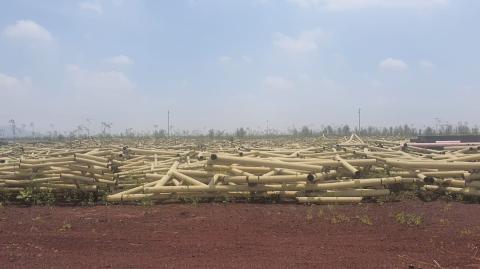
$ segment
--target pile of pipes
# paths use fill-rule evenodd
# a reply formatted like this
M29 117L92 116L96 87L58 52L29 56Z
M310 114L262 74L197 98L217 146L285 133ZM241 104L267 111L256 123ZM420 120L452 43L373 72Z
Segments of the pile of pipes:
M18 158L0 158L0 191L4 193L9 192L18 192L28 188L33 188L37 190L49 190L57 192L61 192L67 190L79 190L83 192L97 192L103 189L114 189L117 184L115 176L110 167L110 159L111 151L97 149L91 150L87 149L79 150L49 150L45 151L35 148L34 150L36 154L31 154L31 158L26 158L23 154ZM29 150L25 148L21 151Z
M453 148L433 149L411 145L400 139L376 138L363 139L353 133L350 137L341 138L289 139L283 138L230 141L216 141L195 139L133 142L126 140L116 140L109 143L87 143L43 145L0 146L0 194L14 194L29 188L36 191L51 191L59 193L69 190L84 192L107 193L106 200L112 202L133 202L146 200L155 202L260 199L272 199L305 203L358 203L365 200L385 199L396 193L404 191L414 191L418 193L480 198L480 154L477 147L459 146Z

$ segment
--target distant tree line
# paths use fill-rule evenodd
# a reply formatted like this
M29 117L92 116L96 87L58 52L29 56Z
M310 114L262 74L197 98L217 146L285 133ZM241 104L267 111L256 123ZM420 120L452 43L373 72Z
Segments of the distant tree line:
M211 139L233 137L241 138L250 137L264 137L287 136L300 137L329 136L347 136L354 132L362 136L394 136L411 137L421 135L480 135L480 130L477 125L470 127L467 122L459 122L455 125L449 124L438 124L434 127L426 126L422 128L418 128L411 125L402 125L387 127L378 127L372 126L364 127L359 130L351 127L347 124L336 126L327 125L320 128L314 129L306 125L299 128L293 127L283 131L275 129L267 129L244 127L236 128L232 133L225 130L209 129L206 133L195 130L176 130L170 132L170 137L206 137ZM140 132L136 131L132 128L128 128L124 131L119 133L111 133L110 129L113 123L101 122L101 132L96 134L92 134L86 125L79 125L73 131L60 133L54 129L53 124L51 124L51 130L45 133L35 132L35 126L32 122L27 128L27 124L18 124L13 120L9 120L9 126L4 127L0 127L0 138L32 138L55 139L99 137L152 137L156 139L168 138L168 133L163 129L159 129L158 125L154 125L154 130L149 132Z
M210 129L207 136L211 138L217 137L230 136L241 137L272 136L287 136L304 137L319 136L323 135L328 136L344 136L349 135L353 132L365 136L400 136L409 137L423 135L480 135L480 128L476 125L470 128L467 122L460 122L456 125L444 124L434 127L427 126L423 128L417 128L407 124L403 125L387 127L380 127L370 126L361 128L360 132L357 128L352 128L347 124L335 127L328 125L318 129L313 129L307 126L303 126L300 128L291 127L285 132L280 132L274 129L265 131L263 132L253 131L249 128L245 128L243 127L237 128L233 134L228 132Z

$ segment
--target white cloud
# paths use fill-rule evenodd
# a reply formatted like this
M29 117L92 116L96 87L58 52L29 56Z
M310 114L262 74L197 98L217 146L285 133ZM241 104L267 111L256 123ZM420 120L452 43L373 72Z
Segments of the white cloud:
M331 10L344 10L353 9L376 8L398 8L421 9L447 6L450 0L286 0L302 8L325 8Z
M248 63L252 63L253 61L253 59L249 57L244 55L244 56L241 57L244 62Z
M381 69L387 71L404 71L408 69L408 66L403 60L391 58L387 58L380 62L378 66Z
M135 86L122 71L92 71L83 69L76 65L69 65L66 67L67 75L67 86L76 93L79 94L85 93L93 95L92 97L98 96L105 97L113 97L113 96L132 92L135 90Z
M31 81L29 77L19 78L12 76L10 76L6 74L0 73L0 93L14 93L27 90L31 88Z
M294 53L300 53L313 51L317 50L320 42L324 39L325 35L322 31L318 29L312 30L305 30L300 33L297 37L293 37L286 35L282 33L275 33L273 36L273 42L274 46L287 51Z
M221 63L226 63L231 62L232 58L228 56L222 56L218 58L218 61Z
M0 122L6 122L6 120L17 116L23 113L27 113L32 110L24 108L32 108L31 96L35 93L31 91L32 87L31 81L29 77L25 77L21 78L1 73L0 72Z
M120 55L105 59L106 62L114 65L118 65L123 66L133 64L133 60L129 57L125 55L121 54L123 55Z
M84 2L80 2L77 4L79 8L83 9L84 10L94 12L98 14L102 14L103 13L103 9L101 4L96 2L90 2L86 1Z
M436 66L432 62L424 60L421 60L419 63L420 68L423 70L430 70L435 68Z
M18 20L14 25L9 25L4 29L3 33L3 37L14 40L27 41L34 41L48 43L53 40L52 36L49 31L40 25L33 21L29 20Z
M280 76L269 76L265 77L262 84L263 84L263 88L268 91L272 91L276 92L281 91L288 91L293 89L295 85L292 81Z

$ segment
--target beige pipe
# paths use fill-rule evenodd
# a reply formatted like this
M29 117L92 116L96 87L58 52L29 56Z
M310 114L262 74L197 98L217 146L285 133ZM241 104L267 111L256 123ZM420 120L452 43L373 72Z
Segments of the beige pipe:
M466 186L473 188L479 188L480 190L480 181L472 181L465 184L468 185Z
M31 185L33 182L30 180L11 180L7 179L5 180L1 180L1 182L3 182L5 186L20 186Z
M448 179L444 179L434 178L434 182L433 183L444 186L459 187L461 188L466 187L466 183L465 180Z
M231 166L230 171L232 173L235 175L236 175L253 176L251 177L255 176L255 175L241 170L235 167L236 166Z
M343 167L349 171L353 176L353 178L359 178L360 176L360 171L358 170L350 164L344 159L342 158L338 155L336 155L335 158L337 160L341 163Z
M77 157L75 157L75 161L79 162L80 163L88 164L97 166L105 168L109 167L108 166L108 164L106 163L96 161L88 159Z
M278 175L268 176L270 175L264 176L226 176L221 179L222 181L227 182L231 182L239 184L241 183L252 184L258 184L279 183L304 181L313 181L316 177L312 174L304 174L302 175Z
M170 168L167 173L163 176L162 177L155 185L157 187L165 185L172 177L173 176L173 172L177 169L180 163L177 161L175 161Z
M137 192L144 192L144 189L147 187L154 187L157 182L158 181L154 181L131 189L123 191L122 192L107 196L107 200L110 201L117 199L123 195L131 194L135 194Z
M365 166L374 165L378 162L377 161L376 159L347 159L349 160L344 159L340 156L338 157L340 157L351 165L354 166ZM318 165L325 166L336 167L343 166L341 162L337 160L321 160L317 161L314 160L310 161L306 161L301 163Z
M274 169L272 169L272 170L268 172L263 174L262 176L273 176L278 174L278 171Z
M131 201L138 201L150 198L155 194L145 194L141 193L143 194L131 194L113 195L107 196L106 200L109 202L121 202L126 201L124 202Z
M473 196L480 197L480 190L478 190L470 188L447 187L442 187L434 185L425 185L423 188L427 189L425 190L440 191L444 191L452 193L457 193L462 194L466 196Z
M195 170L177 169L177 171L183 174L194 177L203 177L203 178L207 177L211 177L215 175L216 174L211 172L205 171Z
M393 177L389 178L359 179L348 181L328 183L310 184L293 184L271 185L258 185L254 186L242 185L233 185L187 186L172 186L150 187L145 187L145 193L159 193L182 192L219 192L242 191L294 191L317 190L326 190L337 189L356 188L378 186L387 185L397 183L414 183L416 179L407 179L399 177Z
M251 167L235 165L234 167L239 170L250 173L257 174L263 174L268 172L271 171L271 168L265 167ZM230 165L218 165L209 164L201 166L207 171L219 171L226 172L230 171L231 167Z
M98 187L94 185L80 185L70 184L52 183L44 183L39 186L52 189L54 190L56 189L77 190L96 192L98 191Z
M232 163L242 164L244 165L263 166L273 168L286 168L295 169L313 172L322 172L323 167L321 166L302 164L291 163L279 161L272 161L260 159L244 157L232 157L221 155L212 154L210 158L213 163L217 162Z
M75 153L74 156L74 158L78 158L87 159L95 161L102 163L106 163L109 161L105 158L99 157L91 155L78 153Z
M60 178L63 180L66 180L70 182L74 182L76 181L88 184L93 184L95 183L95 179L93 178L82 176L75 175L71 174L60 174Z
M355 203L359 203L362 201L362 197L296 197L297 201L301 203L309 203L330 204L342 204Z
M129 152L130 151L136 154L148 155L152 155L156 154L161 155L169 155L176 156L180 155L178 153L173 151L155 150L150 150L133 148L129 148Z
M473 169L480 169L480 163L468 162L444 162L438 161L434 162L430 161L402 161L390 159L387 159L387 165L396 167L409 168L422 168L445 169L468 169L466 170Z
M71 164L67 167L71 170L80 171L90 173L101 174L110 173L110 170L103 168L95 168L83 166L75 164Z
M120 170L124 170L125 169L137 167L139 166L143 166L147 164L147 162L143 160L141 160L139 161L126 164L123 165L119 167Z
M31 169L35 168L39 168L62 165L67 165L75 163L74 161L65 161L61 162L54 162L42 163L34 164L20 163L19 166L21 169L24 168L31 168Z
M372 197L385 196L390 194L391 193L389 189L351 189L353 190L348 190L332 191L328 190L324 192L320 192L310 193L307 195L311 196L332 197L330 196L339 197Z
M452 162L455 161L455 162L462 161L476 161L480 160L480 154L469 154L464 156L458 157L450 158L446 161Z
M171 193L155 194L151 193L147 194L127 194L115 196L107 196L107 201L112 202L127 202L140 201L145 199L156 200L175 200L189 198L193 199L194 198L200 199L203 198L229 198L246 197L251 194L247 192L233 192L231 193L225 193L221 195L209 193L198 193L194 194L182 193ZM278 192L276 193L266 193L260 196L269 196L278 195L281 197L292 197L292 194L284 192Z
M180 173L178 171L174 170L172 171L172 175L178 179L179 179L195 186L207 186L207 185L193 178Z
M74 157L72 156L68 156L70 157L51 158L41 159L24 159L20 161L21 163L30 164L39 164L50 163L67 162L74 161Z
M405 148L416 152L425 153L429 153L442 154L446 153L443 151L434 150L430 149L422 148L410 145L406 145Z

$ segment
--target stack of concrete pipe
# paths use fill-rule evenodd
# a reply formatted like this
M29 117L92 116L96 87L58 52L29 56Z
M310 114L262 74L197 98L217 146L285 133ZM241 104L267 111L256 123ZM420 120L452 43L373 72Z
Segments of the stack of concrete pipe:
M405 144L405 141L386 138L361 138L354 134L348 138L333 139L324 137L296 140L284 138L231 141L218 141L191 139L158 141L154 140L135 141L120 139L99 143L83 141L73 144L54 143L50 144L0 146L0 194L14 194L26 189L37 191L52 191L58 193L75 190L81 192L107 193L106 200L110 202L136 202L146 200L157 202L194 201L207 201L219 199L240 200L266 200L271 199L304 203L355 203L392 197L392 192L411 191L441 195L480 198L480 155L478 148L469 146L448 148L441 150Z

